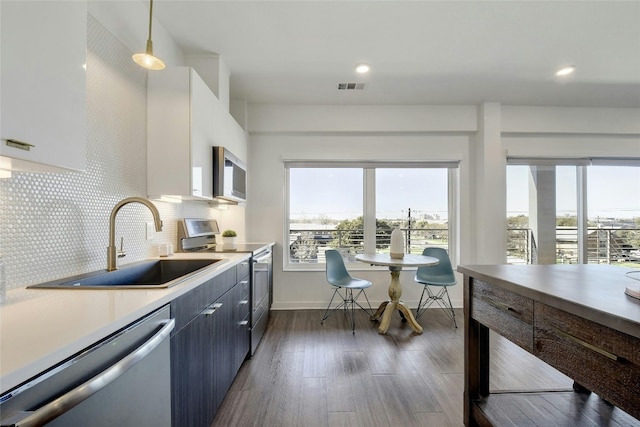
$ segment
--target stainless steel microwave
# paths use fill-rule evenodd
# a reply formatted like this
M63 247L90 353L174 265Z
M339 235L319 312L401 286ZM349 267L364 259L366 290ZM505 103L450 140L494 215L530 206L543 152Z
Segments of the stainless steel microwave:
M216 146L213 149L213 196L222 199L234 202L242 202L246 201L246 164L239 159L224 147Z

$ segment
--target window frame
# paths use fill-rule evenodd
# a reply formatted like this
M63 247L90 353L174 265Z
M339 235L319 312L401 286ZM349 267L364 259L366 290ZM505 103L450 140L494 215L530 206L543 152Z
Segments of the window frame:
M588 171L591 166L609 166L640 167L640 158L602 157L577 157L573 158L565 157L560 158L556 157L507 157L506 167L519 165L524 166L534 166L538 165L547 166L574 166L576 177L576 197L577 239L578 264L588 264L588 188Z
M288 245L290 234L290 202L291 180L290 170L294 168L361 168L363 172L363 199L364 243L365 253L375 253L376 215L376 195L375 170L379 168L432 168L447 169L448 246L448 251L454 268L456 267L458 258L457 254L459 245L458 239L459 217L458 209L459 203L459 160L433 161L369 161L303 160L283 160L285 192L284 196L283 247L283 271L325 271L325 263L291 263ZM349 269L358 270L379 270L387 268L372 266L359 262L348 263ZM407 268L411 271L415 268Z

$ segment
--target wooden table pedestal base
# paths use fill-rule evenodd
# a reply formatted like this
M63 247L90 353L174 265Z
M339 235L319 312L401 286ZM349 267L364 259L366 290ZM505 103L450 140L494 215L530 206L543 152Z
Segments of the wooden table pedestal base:
M423 328L419 325L411 311L400 299L402 292L402 290L399 279L400 272L402 268L398 267L390 266L391 279L391 283L389 287L389 295L391 299L390 301L386 301L381 304L375 314L375 318L378 319L382 315L378 331L381 334L386 334L390 325L392 315L395 310L398 310L409 325L413 328L416 333L420 334L423 332Z

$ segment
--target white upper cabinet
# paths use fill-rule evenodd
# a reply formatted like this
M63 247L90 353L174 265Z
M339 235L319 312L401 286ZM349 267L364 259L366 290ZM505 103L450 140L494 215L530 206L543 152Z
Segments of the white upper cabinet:
M2 0L0 4L0 38L1 42L0 79L0 152L3 168L15 170L37 171L82 170L86 169L86 120L87 114L86 91L87 6L85 1L12 1Z
M188 67L169 67L162 71L148 73L148 95L147 168L148 196L155 198L162 196L179 197L183 199L195 199L212 200L212 146L218 145L215 140L214 118L217 99L207 85L193 69Z

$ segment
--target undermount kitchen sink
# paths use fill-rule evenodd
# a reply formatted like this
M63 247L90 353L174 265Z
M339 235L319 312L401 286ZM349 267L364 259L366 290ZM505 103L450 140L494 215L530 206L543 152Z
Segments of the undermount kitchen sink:
M89 289L133 289L156 288L168 288L196 275L206 268L214 264L222 264L228 260L222 259L162 259L158 260L149 260L125 265L116 270L109 272L104 270L29 286L27 288Z

